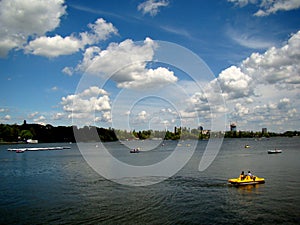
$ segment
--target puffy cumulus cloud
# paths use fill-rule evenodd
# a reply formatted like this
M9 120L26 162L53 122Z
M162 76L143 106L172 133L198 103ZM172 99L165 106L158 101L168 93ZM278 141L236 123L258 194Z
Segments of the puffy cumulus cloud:
M234 117L243 118L243 117L248 115L250 111L248 107L244 106L240 103L236 103L236 106L235 104L233 115Z
M100 117L98 116L95 117L94 121L97 122L111 122L112 120L111 111L105 111L105 113L104 111Z
M143 110L144 111L139 112L138 115L137 114L139 120L143 120L143 121L147 119L147 112Z
M64 67L62 70L63 73L68 75L71 76L73 75L74 69L71 67Z
M6 112L9 111L8 109L4 108L0 108L0 113Z
M42 115L37 118L33 119L34 122L39 124L44 125L46 124L46 117Z
M298 110L294 107L299 107L299 102L292 105L289 98L283 97L285 98L276 99L277 96L274 95L274 100L267 101L264 97L260 97L258 101L255 101L250 105L243 101L239 101L236 103L231 102L227 102L230 108L232 109L228 116L232 121L236 121L240 129L249 129L258 130L262 127L268 127L268 129L277 131L281 129L280 126L284 125L284 130L289 129L295 129L298 125L295 119L299 117Z
M280 101L277 106L279 110L280 109L284 109L287 108L290 104L290 99L288 98L282 98L284 99L280 99Z
M129 39L126 40L120 43L110 43L106 50L102 50L98 47L94 46L87 48L84 54L84 57L81 63L77 68L84 72L92 74L99 74L103 75L107 74L109 76L114 74L120 70L124 68L132 65L137 67L142 66L142 71L146 61L147 62L152 60L155 50L157 46L153 40L147 37L143 43L136 43Z
M86 45L90 45L95 44L102 40L106 40L111 34L117 34L117 30L112 24L107 22L103 19L99 17L94 24L89 24L88 27L92 30L88 32L83 32L79 34L79 37L71 36L64 37L64 38L59 35L55 35L54 37L49 37L43 36L29 42L29 44L25 48L25 52L31 54L49 57L56 57L62 55L69 55L84 49ZM66 69L65 73L69 74L72 72Z
M259 9L258 10L254 15L257 16L268 16L268 15L276 13L278 11L286 11L293 10L299 8L300 8L300 1L296 0L228 0L228 2L231 2L238 6L243 7L249 4L253 4L257 5Z
M210 123L212 119L218 119L223 117L226 115L224 114L228 112L228 108L217 98L223 97L214 91L214 87L210 86L206 86L208 87L204 88L203 92L198 92L194 93L191 97L187 99L185 104L184 105L184 109L180 111L181 116L184 118L196 118L200 120L202 124L202 126L206 126L206 127L211 125ZM218 122L220 122L220 129L223 130L222 125L223 123L222 119ZM195 121L192 122L195 123Z
M174 72L162 67L158 67L157 69L146 69L140 73L138 74L133 74L135 71L130 72L132 75L132 78L134 78L134 80L125 81L118 83L118 87L123 88L132 88L136 89L158 87L164 86L164 85L169 83L173 83L177 81L177 77L174 76ZM132 69L136 70L136 68L129 68L132 70Z
M253 86L252 83L253 81L251 77L241 71L241 69L235 66L232 66L222 71L216 79L211 83L218 83L223 93L223 96L227 99L232 99L237 98L248 97L254 94Z
M88 27L92 30L89 32L84 32L80 33L81 41L83 45L91 45L99 42L99 41L108 39L112 34L118 34L118 32L117 28L114 27L112 23L108 22L102 18L98 18L95 22L94 24L88 24Z
M170 3L166 0L148 0L144 2L139 4L137 8L140 12L141 10L143 14L147 14L148 12L151 16L155 16L159 12L159 8L168 6L169 4Z
M161 109L159 114L166 115L172 115L178 117L178 112L170 108L165 108Z
M270 84L283 84L289 87L299 87L300 81L299 73L300 75L300 30L297 33L291 36L287 43L283 47L279 48L273 47L267 50L264 54L254 53L249 57L243 61L240 67L243 72L256 80Z
M199 111L198 112L203 114L204 113L209 113L210 109L210 105L207 99L207 95L201 92L195 92L191 97L187 99L186 104L187 107L186 107L185 111L189 113L195 112Z
M285 129L297 129L299 123L295 118L299 118L300 102L298 101L299 97L300 79L300 31L290 36L288 41L281 47L271 47L262 54L254 53L241 62L239 66L231 66L223 71L213 80L203 87L203 92L199 93L195 93L190 97L185 105L186 107L181 115L186 115L204 117L213 111L213 116L218 117L224 112L228 112L228 118L233 121L237 121L241 129L251 129L256 130L265 127L276 130ZM214 96L220 86L223 96L226 101L226 107L217 104ZM196 115L193 110L197 111Z
M276 13L278 11L287 11L296 9L300 7L300 1L296 0L276 0L278 1L270 0L265 0L259 5L263 8L259 10L253 15L258 16L268 16L268 15Z
M4 117L4 121L5 120L7 121L11 119L11 116L9 115L5 115Z
M0 56L4 57L11 49L16 48L22 48L23 44L26 43L28 38L37 35L42 35L49 31L52 31L59 26L60 22L60 18L66 13L66 7L64 4L64 0L29 0L25 1L21 0L2 0L0 3L0 28L1 26L0 35Z
M263 53L254 53L244 60L237 66L231 66L224 70L213 80L203 87L203 92L195 92L187 101L184 108L180 114L186 117L192 117L205 118L209 119L209 115L216 119L222 117L222 113L227 112L229 120L238 122L239 129L244 130L248 129L259 130L263 127L267 127L269 130L280 131L298 129L299 125L299 116L300 104L299 100L300 76L300 30L292 35L282 47L271 47ZM226 106L219 105L214 96L216 95L219 86L221 88L223 97L226 101Z
M150 121L152 117L153 119L153 114L149 112L146 112L146 110L141 110L143 111L139 111L134 113L135 112L130 112L129 117L130 115L130 123L136 125L141 125L139 126L143 125L144 126L146 124L148 128L149 124L149 120Z
M95 86L93 86L79 93L67 96L62 98L61 104L65 112L69 113L69 118L82 119L90 122L93 117L95 121L105 121L110 118L110 113L111 107L109 95L106 91ZM100 116L98 115L100 112Z
M162 67L159 67L155 69L147 68L147 63L153 60L154 52L157 46L157 45L151 38L147 38L141 43L136 43L129 39L126 40L120 43L112 43L104 50L102 50L98 47L93 46L86 49L82 62L78 65L76 69L85 73L100 76L107 79L111 79L116 82L119 88L138 89L152 88L155 87L157 88L177 81L177 78L174 74L174 72Z
M227 100L230 99L248 98L258 95L256 94L262 91L257 88L262 84L269 85L274 85L279 89L295 89L300 88L300 30L296 34L292 35L285 45L280 48L272 47L262 54L254 53L249 57L242 61L239 67L235 66L232 66L222 71L217 78L210 83L210 87L211 91L207 91L206 95L208 95L214 90L213 86L218 84L222 90L224 96Z
M60 112L53 114L52 117L53 120L60 120L65 118L65 114Z
M25 49L26 53L50 57L54 57L62 55L68 55L78 51L82 46L80 42L77 38L71 37L66 37L64 38L58 35L57 35L53 37L40 37L32 41L27 45Z

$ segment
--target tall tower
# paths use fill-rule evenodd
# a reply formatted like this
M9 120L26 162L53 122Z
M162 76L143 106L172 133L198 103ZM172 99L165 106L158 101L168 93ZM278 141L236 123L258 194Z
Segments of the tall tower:
M262 128L262 134L267 134L268 132L267 133L267 128Z
M230 126L230 131L231 131L235 132L236 130L236 123L231 123Z

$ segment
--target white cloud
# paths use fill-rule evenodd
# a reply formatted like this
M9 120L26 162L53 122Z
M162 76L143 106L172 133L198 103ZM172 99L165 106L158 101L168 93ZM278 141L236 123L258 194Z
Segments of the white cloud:
M61 104L63 105L63 110L67 113L69 113L69 118L82 119L82 121L85 121L90 124L93 118L95 121L106 120L110 117L110 112L111 108L110 99L106 91L95 86L93 86L79 93L73 95L69 95L62 98ZM100 113L101 116L96 116Z
M11 118L11 116L9 115L5 115L4 118L4 120L10 120Z
M299 87L300 61L300 30L297 33L291 36L287 43L283 47L279 48L272 47L263 54L254 53L249 57L243 61L240 67L243 72L253 78L259 81L271 84L275 84L291 88Z
M34 112L28 115L29 120L30 119L31 119L38 115L40 113L38 112Z
M53 91L58 91L59 88L56 86L54 86L50 89Z
M118 30L113 26L113 24L106 21L102 18L98 18L95 22L94 24L89 24L88 26L91 30L91 32L84 32L80 33L81 41L83 45L91 45L99 42L99 41L108 39L112 34L118 34Z
M194 93L188 101L182 115L189 116L205 116L215 107L215 117L220 112L229 112L228 120L237 122L240 130L259 130L263 127L268 127L268 129L277 131L281 129L295 129L299 126L298 122L300 106L299 98L300 78L300 31L291 36L287 42L281 48L272 47L261 54L255 52L238 66L232 66L222 71L217 78L211 81L208 85L203 88L203 93ZM214 104L213 97L216 89L216 85L219 85L226 101L226 107L217 108L220 106ZM196 108L198 115L193 112Z
M74 72L74 69L71 67L67 67L63 68L62 72L70 76L72 76Z
M75 53L81 49L82 51L86 45L90 45L98 43L101 40L105 40L112 34L117 34L117 30L112 24L107 22L103 19L99 17L94 24L89 24L88 27L92 30L89 32L83 32L79 34L80 38L75 37L74 35L65 37L64 38L59 35L55 35L54 37L48 37L44 36L37 38L29 43L25 48L25 52L27 53L49 57L56 57L62 55L69 55ZM71 72L70 70L66 70L67 74Z
M99 48L94 46L86 49L82 62L77 66L77 70L87 73L114 80L119 88L138 89L152 88L154 87L158 88L171 83L175 83L177 79L173 72L165 68L161 67L154 69L147 69L147 62L152 61L157 44L149 38L147 38L141 43L136 43L129 39L126 40L118 44L116 43L111 43L106 50L102 50Z
M112 118L111 111L104 111L100 117L98 116L97 118L96 116L94 121L97 122L106 122L104 123L109 122L113 121L112 120Z
M249 4L250 3L254 4L255 2L256 4L257 0L228 0L228 2L231 2L235 4L236 5L237 5L241 7L243 7Z
M249 4L253 4L257 5L259 9L254 15L257 16L267 16L271 14L273 14L279 11L287 11L296 9L300 8L300 1L298 0L228 0L228 2L231 2L238 6L243 7Z
M248 107L244 106L240 103L237 103L235 106L234 114L237 116L242 118L243 117L246 115L248 115L250 111Z
M290 99L288 98L284 98L279 100L281 101L278 103L278 109L284 109L288 106L290 105Z
M26 53L30 53L30 54L43 56L50 57L56 57L62 55L69 55L74 53L78 51L82 46L80 42L81 41L74 37L66 37L64 38L58 35L57 35L53 37L45 37L47 36L40 37L32 41L27 45L25 49Z
M165 26L161 26L161 28L165 31L173 34L182 36L189 39L192 39L193 37L190 33L190 32L185 29L177 27Z
M42 116L37 117L39 118L34 119L34 122L43 121L46 119L45 117L41 115Z
M159 12L159 8L168 6L169 4L170 3L166 0L148 0L144 2L139 4L137 8L140 12L141 10L143 14L147 14L148 12L151 16L155 16Z
M65 114L63 113L59 113L61 112L53 114L52 119L55 120L60 120L64 118L65 118Z
M138 119L144 121L147 119L147 115L146 111L142 110L144 111L139 112L137 116Z
M237 98L248 97L254 94L251 77L241 71L241 69L235 66L231 66L221 72L214 82L216 82L219 84L225 98L234 99L232 98Z
M245 31L240 30L238 31L229 26L228 27L226 33L231 39L240 45L248 48L255 49L266 49L271 47L274 46L274 41L270 40L265 40L262 36L261 38L262 33L257 33L251 29L247 28L247 30ZM270 37L267 38L270 39Z
M278 1L270 0L265 0L263 1L262 2L260 6L264 9L261 9L259 10L253 15L258 16L268 16L268 15L276 13L278 11L286 11L293 10L299 8L300 8L300 1L298 0L276 0Z
M44 35L47 31L52 31L59 26L61 17L66 14L66 7L64 4L64 0L55 0L51 1L51 3L47 0L2 0L0 3L0 24L1 28L0 33L0 56L5 56L11 49L16 48L22 48L23 44L26 43L28 38L37 35Z
M218 83L222 89L224 97L228 99L234 99L255 96L263 91L257 87L262 84L269 85L274 85L280 89L295 89L300 88L300 30L297 33L293 35L283 47L279 48L272 47L262 54L254 53L243 61L239 67L236 66L232 66L222 71L219 75L211 84Z

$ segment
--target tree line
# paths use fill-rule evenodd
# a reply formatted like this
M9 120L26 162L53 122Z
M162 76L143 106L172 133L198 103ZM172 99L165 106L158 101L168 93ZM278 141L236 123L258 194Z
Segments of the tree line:
M130 132L125 130L119 130L111 128L101 128L94 126L86 126L79 128L76 126L58 126L56 127L49 124L45 125L35 124L27 124L25 120L22 125L12 124L14 125L4 124L0 124L0 143L6 143L4 142L12 143L25 142L29 139L35 139L42 143L67 142L74 142L105 141L129 140L138 139L142 140L147 139L177 140L182 139L208 139L211 135L215 136L223 136L226 138L254 138L267 137L286 136L290 137L295 136L300 136L300 131L287 131L283 133L274 133L270 132L266 133L249 131L228 131L221 134L222 132L210 134L210 132L205 132L205 133L198 129L176 128L174 132L168 131L155 131L151 130L137 131L134 130Z

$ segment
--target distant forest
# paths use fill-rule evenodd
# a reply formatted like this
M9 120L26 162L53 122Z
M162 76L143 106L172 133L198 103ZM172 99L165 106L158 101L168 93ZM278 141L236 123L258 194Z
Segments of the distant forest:
M85 126L81 128L74 126L58 126L56 127L49 124L45 125L35 124L27 124L25 120L22 125L12 124L14 125L4 124L0 124L0 143L23 143L30 139L38 140L39 143L70 142L78 142L99 141L99 139L104 142L109 141L143 139L162 139L167 140L190 139L207 139L211 136L224 136L226 138L256 138L267 137L286 136L290 137L295 136L300 136L300 131L287 131L283 133L279 133L267 132L267 133L248 131L228 131L224 133L218 132L217 133L203 132L203 130L196 129L180 128L174 129L174 132L166 131L155 131L151 130L141 131L135 131L130 132L122 130L118 130L111 128L101 128L93 126Z

